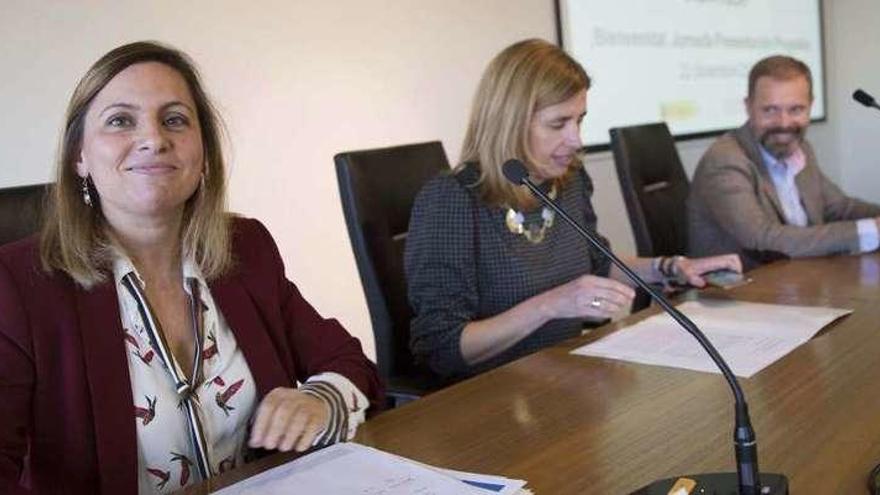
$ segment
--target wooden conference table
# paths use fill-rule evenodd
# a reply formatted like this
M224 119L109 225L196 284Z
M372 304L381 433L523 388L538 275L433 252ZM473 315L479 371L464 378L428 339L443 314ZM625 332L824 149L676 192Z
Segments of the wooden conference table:
M550 348L373 418L361 426L355 441L437 466L525 479L536 494L626 494L656 479L691 473L735 470L732 440L733 419L732 394L720 375L571 355L567 351L656 312L653 308L555 347ZM832 306L856 310L751 379L742 379L756 433L761 470L787 474L792 494L863 494L867 473L880 459L880 254L780 262L749 273L754 282L728 291L713 289L702 291L695 298L726 298L769 303ZM185 493L206 493L284 461L290 456L276 455L223 475Z

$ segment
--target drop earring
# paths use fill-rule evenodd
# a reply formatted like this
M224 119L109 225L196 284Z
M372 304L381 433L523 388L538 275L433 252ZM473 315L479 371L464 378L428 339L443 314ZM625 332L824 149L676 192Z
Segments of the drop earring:
M93 203L92 198L90 192L89 184L89 180L88 176L82 178L81 185L82 198L85 205L89 207L93 207Z

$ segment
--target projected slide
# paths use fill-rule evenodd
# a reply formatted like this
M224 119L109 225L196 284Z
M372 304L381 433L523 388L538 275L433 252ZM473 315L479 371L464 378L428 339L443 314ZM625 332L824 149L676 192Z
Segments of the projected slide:
M771 54L787 54L805 61L813 71L815 100L812 111L812 118L824 118L820 7L818 0L559 0L562 46L585 66L594 81L588 97L588 113L583 130L584 142L591 146L608 144L608 128L665 120L676 136L738 127L746 119L742 100L747 92L747 73L756 60Z

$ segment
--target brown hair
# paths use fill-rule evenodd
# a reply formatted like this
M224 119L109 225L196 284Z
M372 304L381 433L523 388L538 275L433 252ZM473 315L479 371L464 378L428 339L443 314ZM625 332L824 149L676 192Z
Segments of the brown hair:
M813 87L811 70L805 63L793 57L782 55L773 55L760 60L750 69L748 84L748 98L751 99L754 95L757 82L761 77L769 77L778 80L789 80L798 77L803 77L808 81L810 99L813 100Z
M516 158L527 162L533 162L528 143L529 124L535 111L564 102L583 90L589 89L591 81L583 67L557 46L541 39L527 39L507 47L491 61L483 75L474 98L469 122L462 148L460 170L469 162L477 163L480 170L480 196L489 204L497 206L507 205L518 208L535 206L536 202L531 194L508 182L502 174L501 167L505 160ZM579 159L573 161L572 168L581 166Z
M184 257L193 257L205 278L212 279L224 273L231 265L229 218L225 211L226 197L226 172L221 146L222 122L202 86L196 68L187 55L173 48L154 42L135 42L115 48L96 61L79 82L68 104L56 165L55 186L47 204L48 212L41 234L40 256L45 271L59 270L65 272L83 287L89 288L106 279L110 254L114 247L94 189L92 187L93 208L84 204L81 192L81 179L76 172L76 164L80 156L83 138L85 117L94 98L118 73L137 63L157 62L172 68L183 77L194 100L201 132L205 160L202 185L186 202L181 228L181 239Z

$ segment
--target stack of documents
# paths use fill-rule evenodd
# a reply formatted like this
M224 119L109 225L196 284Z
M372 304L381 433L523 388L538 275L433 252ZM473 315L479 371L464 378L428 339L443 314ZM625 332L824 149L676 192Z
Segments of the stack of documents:
M532 493L523 488L526 481L439 469L375 449L354 443L340 443L264 472L216 492L215 495L278 495L296 493L319 493L323 495L403 495L420 494L443 495L522 495Z
M784 356L808 340L825 326L853 311L848 309L778 305L725 300L713 301L687 301L677 308L690 318L704 333L729 365L735 375L747 378ZM706 352L691 335L666 314L660 313L613 333L601 339L574 350L574 354L609 358L641 363L720 373L717 367Z

